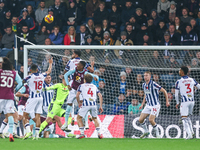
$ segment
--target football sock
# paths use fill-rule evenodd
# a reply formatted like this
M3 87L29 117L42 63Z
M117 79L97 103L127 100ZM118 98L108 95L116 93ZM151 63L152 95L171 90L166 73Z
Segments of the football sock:
M72 118L74 118L74 104L73 102L71 113Z
M49 138L59 138L59 135L55 134L49 134Z
M190 128L188 123L187 118L182 118L182 121L184 128L186 131L189 137L191 134Z
M159 136L159 132L157 124L153 126L154 131L155 129L156 135L157 136Z
M68 119L72 109L72 106L68 105L67 106L67 107L65 115L65 123L68 123Z
M40 129L39 127L35 127L35 137L39 137L39 133Z
M69 117L68 120L68 125L71 124L72 120L72 117Z
M84 127L80 127L79 129L81 133L81 135L84 135Z
M18 123L14 122L13 134L14 133L16 133L17 129Z
M88 113L86 113L85 118L85 127L89 127L88 122Z
M194 133L193 126L190 118L188 116L187 119L190 129L192 133L193 135Z
M4 128L7 126L7 123L3 121L0 128L0 133L3 133Z
M9 133L12 134L13 134L14 120L13 116L9 116L8 119L9 129Z
M46 120L43 122L42 123L40 126L39 133L41 133L48 124Z
M30 128L30 124L28 122L26 125L25 123L26 133L27 133L31 132Z
M97 133L100 134L100 127L96 127Z
M29 121L30 126L31 125L33 125L33 129L32 130L33 136L35 136L35 130L36 124L31 118Z
M144 121L141 125L141 126L145 131L145 133L149 132L147 128L146 121Z

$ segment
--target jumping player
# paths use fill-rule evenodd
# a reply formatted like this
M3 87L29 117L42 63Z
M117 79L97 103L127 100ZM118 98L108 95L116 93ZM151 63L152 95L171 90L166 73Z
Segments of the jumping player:
M68 98L67 103L68 104L66 109L65 122L61 128L63 130L67 129L68 123L68 119L72 109L72 105L74 101L76 98L77 88L78 90L79 85L83 84L84 82L84 75L89 74L93 76L96 81L100 78L96 75L90 73L84 69L84 68L86 64L86 62L82 61L80 61L75 69L68 71L64 76L66 82L69 90L70 90ZM68 77L73 74L73 82L71 86L70 85L69 86Z

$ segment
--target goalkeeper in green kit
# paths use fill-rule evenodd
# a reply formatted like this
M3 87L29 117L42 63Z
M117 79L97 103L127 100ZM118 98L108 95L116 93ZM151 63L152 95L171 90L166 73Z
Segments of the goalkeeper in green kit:
M54 95L49 106L48 111L47 117L45 121L40 125L40 129L39 134L43 131L48 124L49 123L54 121L52 120L56 118L54 117L65 117L65 110L61 108L64 103L64 102L67 97L69 93L69 90L64 78L62 79L62 83L59 83L52 86L51 87L43 88L44 92L46 90L54 90ZM75 137L75 135L69 133L68 136L69 137ZM62 125L61 121L58 125L60 128ZM68 131L70 132L70 130Z

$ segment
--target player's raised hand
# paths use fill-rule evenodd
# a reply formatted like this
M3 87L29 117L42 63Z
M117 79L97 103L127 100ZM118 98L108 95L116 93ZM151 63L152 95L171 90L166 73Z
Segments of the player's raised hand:
M101 106L99 109L100 114L101 113L103 112L103 108Z
M170 103L168 102L166 102L166 106L169 107L170 105Z
M176 104L176 109L178 109L179 104Z
M141 109L143 108L143 105L142 105L138 108Z
M71 90L72 90L71 86L69 85L68 84L68 89Z
M53 64L53 58L52 56L49 60L49 64Z

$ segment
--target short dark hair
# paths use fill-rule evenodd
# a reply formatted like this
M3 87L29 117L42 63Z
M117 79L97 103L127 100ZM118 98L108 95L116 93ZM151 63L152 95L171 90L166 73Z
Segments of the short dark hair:
M86 66L86 62L85 61L81 61L79 62L84 68Z
M74 53L78 55L80 58L81 54L81 51L79 50L74 50Z
M93 78L90 74L86 74L85 76L84 74L84 78L86 81L86 83L91 83L93 79Z
M35 64L32 64L30 69L33 71L36 71L38 68L39 67Z
M3 57L2 70L13 70L13 66L10 60L8 59L10 58L4 57Z
M181 69L184 73L184 75L188 75L187 74L189 70L187 66L182 66Z

